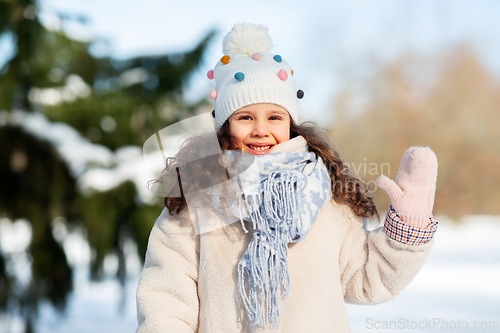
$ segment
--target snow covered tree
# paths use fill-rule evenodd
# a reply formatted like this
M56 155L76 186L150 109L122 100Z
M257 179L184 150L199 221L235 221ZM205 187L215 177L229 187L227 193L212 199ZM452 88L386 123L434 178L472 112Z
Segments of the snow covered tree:
M34 132L22 123L25 115L39 115L53 124L62 123L79 132L89 144L102 146L112 152L129 145L141 146L145 140L156 131L192 114L204 101L191 105L184 104L182 93L187 80L200 64L205 49L214 33L209 33L193 50L182 53L138 57L125 60L117 60L110 57L98 58L89 51L92 42L75 40L67 35L63 29L51 30L40 23L37 0L18 0L14 1L0 1L0 38L10 37L14 42L13 56L0 68L0 216L11 220L24 219L31 224L31 242L26 253L31 269L31 277L28 284L23 284L15 274L12 263L15 259L12 254L0 252L0 311L20 312L25 322L26 332L34 332L38 303L48 300L62 312L73 287L72 268L68 261L60 239L54 236L54 219L62 219L67 227L84 226L87 232L89 244L95 253L91 266L91 279L101 279L104 256L109 253L115 253L119 259L118 278L123 284L126 274L123 244L127 238L137 243L140 257L144 258L149 232L161 208L138 200L136 186L130 182L123 182L104 192L81 194L77 187L77 180L81 173L72 169L68 157L63 155L49 138ZM62 22L66 20L82 19L77 16L60 14ZM96 166L87 163L86 170Z

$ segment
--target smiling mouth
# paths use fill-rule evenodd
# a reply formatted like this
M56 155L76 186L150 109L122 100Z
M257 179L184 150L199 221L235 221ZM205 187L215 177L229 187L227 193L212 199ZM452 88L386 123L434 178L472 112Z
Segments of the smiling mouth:
M264 146L260 146L246 145L251 151L258 152L263 152L267 151L274 146L272 145Z

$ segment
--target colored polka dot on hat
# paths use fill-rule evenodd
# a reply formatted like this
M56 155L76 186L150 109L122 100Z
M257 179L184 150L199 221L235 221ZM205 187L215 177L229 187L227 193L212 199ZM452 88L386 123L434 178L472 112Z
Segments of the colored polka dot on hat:
M240 72L237 72L234 76L236 80L240 82L244 80L245 78L245 77L244 73Z
M252 55L252 59L256 61L259 61L261 58L262 57L260 53L255 53Z
M278 74L279 78L284 81L288 78L288 75L286 71L282 69L281 69Z

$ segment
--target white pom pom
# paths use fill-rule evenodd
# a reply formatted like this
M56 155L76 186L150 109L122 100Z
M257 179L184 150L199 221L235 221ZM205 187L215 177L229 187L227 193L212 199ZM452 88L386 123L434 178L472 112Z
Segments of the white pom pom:
M223 52L225 55L236 54L247 54L249 55L255 52L270 52L273 46L271 39L268 33L268 28L262 25L251 24L247 23L236 23L233 28L226 36L223 41Z

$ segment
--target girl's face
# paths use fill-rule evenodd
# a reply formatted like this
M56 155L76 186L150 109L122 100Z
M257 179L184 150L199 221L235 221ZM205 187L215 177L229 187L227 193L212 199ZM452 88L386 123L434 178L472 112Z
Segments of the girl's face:
M286 109L274 104L262 103L247 106L240 109L233 113L229 118L229 132L241 146L243 150L256 155L263 155L268 153L274 146L290 139L290 116Z

